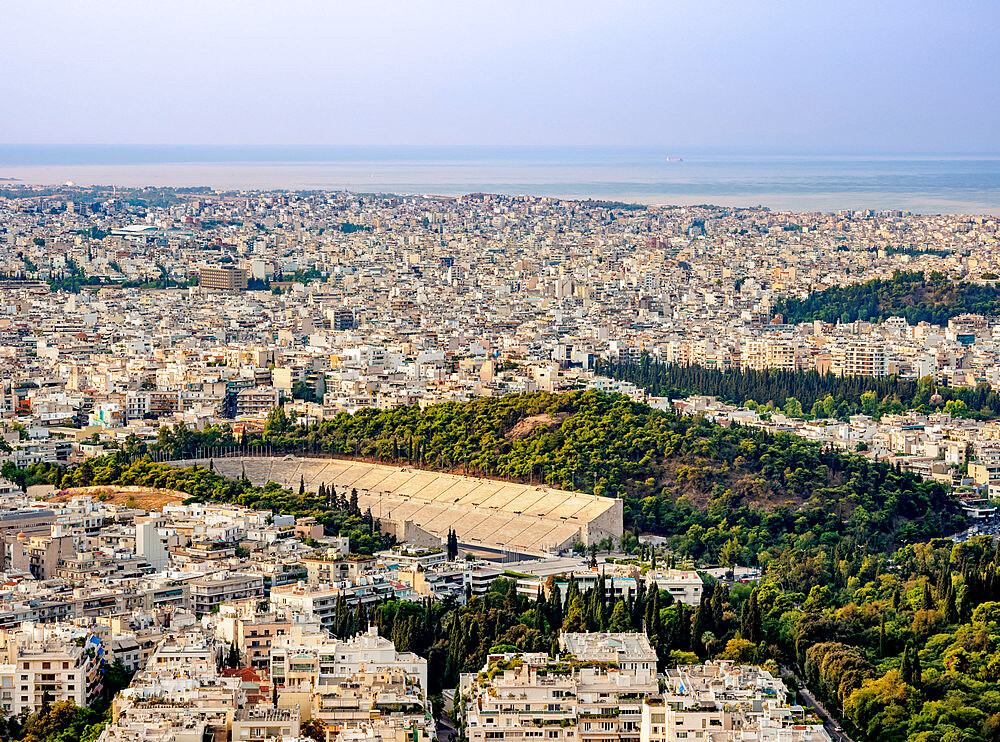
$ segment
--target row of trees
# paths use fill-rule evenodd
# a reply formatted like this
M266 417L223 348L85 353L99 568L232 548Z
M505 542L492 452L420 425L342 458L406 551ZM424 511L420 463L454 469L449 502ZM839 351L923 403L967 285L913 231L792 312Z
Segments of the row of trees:
M926 412L945 411L960 417L990 419L1000 414L1000 395L986 382L970 387L939 386L930 375L914 381L891 377L842 376L808 370L801 371L738 369L723 370L701 366L656 362L644 353L639 363L600 362L595 372L608 377L633 383L653 395L675 399L696 395L711 395L731 404L743 404L765 412L777 410L794 417L820 419L844 419L859 412L876 418L909 410Z

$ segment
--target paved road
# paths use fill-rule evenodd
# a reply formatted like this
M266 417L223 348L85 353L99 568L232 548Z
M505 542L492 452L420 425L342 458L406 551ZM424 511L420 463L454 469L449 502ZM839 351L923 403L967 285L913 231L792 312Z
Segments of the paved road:
M804 682L791 668L782 666L781 669L783 673L790 674L794 676L799 686L799 694L807 705L815 709L818 716L822 719L826 730L834 742L855 742L844 731L835 731L841 724L808 689Z
M455 734L457 739L457 732L453 724L452 720L445 716L443 716L436 721L436 737L438 742L449 742L451 734Z

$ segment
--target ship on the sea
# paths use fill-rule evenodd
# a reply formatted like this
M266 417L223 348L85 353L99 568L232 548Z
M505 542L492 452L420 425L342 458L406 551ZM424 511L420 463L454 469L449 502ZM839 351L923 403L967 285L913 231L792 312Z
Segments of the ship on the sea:
M672 157L668 157L666 162L672 162L670 163L679 162L683 162L683 158Z

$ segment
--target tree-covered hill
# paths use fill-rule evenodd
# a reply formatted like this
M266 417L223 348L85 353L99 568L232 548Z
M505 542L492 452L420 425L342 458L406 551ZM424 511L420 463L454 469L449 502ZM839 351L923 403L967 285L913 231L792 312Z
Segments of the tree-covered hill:
M264 432L241 442L247 445L267 444L276 452L322 452L530 482L544 480L552 486L624 498L626 529L667 535L678 553L710 561L727 555L745 564L766 560L792 546L805 549L844 542L848 547L882 551L896 544L950 533L958 522L943 486L855 455L833 450L788 434L772 435L758 429L720 426L698 418L681 418L619 396L588 391L563 394L540 393L390 410L365 410L311 426L296 425L280 408L273 413ZM230 489L218 482L179 476L141 459L141 468L127 464L143 453L142 444L132 440L119 455L92 462L70 472L48 471L34 473L62 487L92 484L131 484L168 486L200 497L261 506L282 501ZM162 430L155 448L177 458L191 456L206 445L237 444L228 429L213 428L200 434L179 427Z
M892 316L904 317L911 325L923 321L943 325L952 317L966 313L993 315L1000 314L1000 290L996 286L952 281L944 274L933 272L926 276L923 272L897 272L888 280L883 279L837 287L811 293L806 299L784 298L776 304L775 311L782 314L789 323L819 320L827 322L880 321Z

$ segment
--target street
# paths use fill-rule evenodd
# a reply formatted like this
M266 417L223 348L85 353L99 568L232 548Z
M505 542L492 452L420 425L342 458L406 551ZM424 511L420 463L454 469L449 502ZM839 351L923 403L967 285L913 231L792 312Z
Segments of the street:
M826 730L834 742L855 742L843 731L837 731L840 727L840 723L808 689L803 680L789 667L782 666L781 671L794 677L799 686L799 693L806 705L812 707L823 722Z

